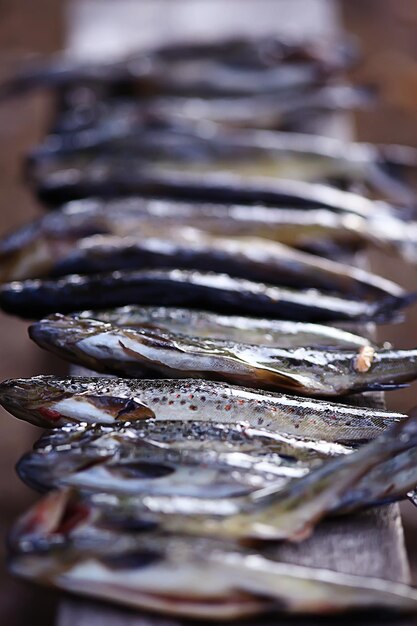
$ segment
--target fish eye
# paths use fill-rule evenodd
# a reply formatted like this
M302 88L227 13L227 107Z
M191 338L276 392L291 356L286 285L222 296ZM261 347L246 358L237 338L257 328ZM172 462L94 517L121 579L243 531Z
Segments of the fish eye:
M152 532L158 529L159 525L157 521L143 519L132 517L119 516L115 517L111 516L109 520L108 520L100 525L110 529L134 534Z
M297 463L298 461L298 460L295 456L279 453L279 458L283 460L284 461L291 463Z
M117 464L108 469L114 474L124 478L149 479L158 478L162 478L175 472L175 468L171 467L172 466L157 463L147 462L133 462L129 463Z

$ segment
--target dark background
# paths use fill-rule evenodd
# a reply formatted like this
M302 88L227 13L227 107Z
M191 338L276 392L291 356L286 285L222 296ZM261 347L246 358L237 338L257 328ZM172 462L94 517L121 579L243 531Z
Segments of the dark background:
M373 110L355 114L356 134L360 140L401 143L417 146L417 2L413 0L346 0L340 2L345 28L359 37L364 57L362 64L353 74L353 78L370 82L378 86L381 96L379 105ZM4 538L12 521L34 499L34 495L16 479L14 463L31 445L40 432L0 411L0 624L6 626L52 624L56 595L12 579L2 565L5 559ZM0 170L1 234L38 214L39 208L21 180L22 158L27 148L37 142L43 135L50 105L47 96L37 93L0 106ZM24 54L50 53L64 46L64 21L65 3L59 0L0 0L0 78L9 72L14 59ZM63 371L63 365L28 341L24 322L0 314L0 379ZM397 281L410 290L417 289L417 268L410 268L394 258L388 258L377 253L371 259L373 269ZM383 327L380 331L380 339L392 341L398 347L417 347L417 326L414 322L417 306L407 312L407 322L400 326ZM417 511L409 505L403 506L407 539L412 566L417 559L417 543L414 539L417 527ZM412 385L409 389L391 393L387 399L389 407L404 411L416 404L416 385Z

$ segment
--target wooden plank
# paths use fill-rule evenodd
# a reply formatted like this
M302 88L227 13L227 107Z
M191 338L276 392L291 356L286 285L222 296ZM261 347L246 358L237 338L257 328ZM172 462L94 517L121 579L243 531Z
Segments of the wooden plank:
M109 0L77 0L69 4L70 27L67 52L75 58L107 58L109 54L117 56L136 49L141 45L195 38L222 36L229 33L266 33L274 32L313 35L334 35L338 29L338 17L335 3L330 0L257 0L251 3L240 0L150 0L138 3L134 0L120 0L116 5ZM393 505L372 510L341 520L329 520L320 525L311 538L300 544L284 543L276 548L276 557L285 562L328 568L337 571L368 576L377 576L396 581L409 582L410 577L398 505ZM56 626L179 626L197 623L173 618L148 615L96 602L79 599L67 599L61 603ZM327 133L346 137L349 131L349 124L344 117L337 116L337 121ZM312 626L323 622L319 619L289 620L293 626ZM326 620L326 624L351 624L351 618ZM266 626L275 622L264 617L252 623ZM359 626L363 621L355 618L355 625ZM280 625L284 626L287 620L280 618ZM363 623L370 624L367 618Z

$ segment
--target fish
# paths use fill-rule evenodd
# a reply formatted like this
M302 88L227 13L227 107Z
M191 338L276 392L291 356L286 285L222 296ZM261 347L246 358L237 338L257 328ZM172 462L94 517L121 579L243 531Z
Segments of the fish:
M40 491L72 486L89 494L105 493L129 498L129 511L146 512L144 501L148 496L173 501L180 514L230 514L230 504L223 500L231 498L235 508L250 493L266 487L283 488L334 457L352 453L352 446L285 434L250 426L244 422L233 423L161 420L151 418L139 421L117 422L111 425L77 423L52 430L37 442L33 451L24 455L17 464L18 475L27 485ZM407 450L373 469L367 474L338 501L332 512L338 515L385 502L391 502L404 497L410 485L417 483L417 450Z
M310 211L257 207L218 205L203 203L183 203L166 200L147 200L138 197L112 201L86 200L71 203L63 208L46 214L18 228L0 240L0 277L3 282L28 278L38 278L49 274L58 258L65 257L80 240L90 236L104 234L120 236L134 235L143 238L163 233L171 233L176 237L181 237L190 226L212 235L241 236L252 236L270 239L295 247L314 249L318 241L329 241L356 248L365 243L366 221L358 216L338 214L325 210Z
M285 348L308 347L320 348L329 347L356 348L371 344L369 339L336 327L280 320L272 320L235 316L229 316L202 311L180 308L127 306L103 311L85 311L72 314L72 319L93 319L121 327L134 328L143 327L158 330L191 335L195 337L224 339L239 342L243 341L257 345L267 345Z
M328 293L345 295L349 297L370 299L405 296L405 291L399 285L378 275L362 269L291 248L282 244L254 237L234 238L207 235L197 230L189 230L187 240L178 242L176 238L157 236L145 239L132 236L96 235L83 239L61 259L57 258L49 276L63 276L71 274L94 274L116 270L177 269L222 272L226 266L230 276L275 285L302 289L316 288Z
M0 308L4 311L29 319L37 318L56 312L66 313L86 309L104 309L132 304L149 305L183 306L189 308L204 309L225 314L251 315L267 318L309 322L348 321L386 321L395 318L397 311L415 300L415 294L385 297L373 301L357 300L327 294L314 289L298 290L270 285L232 277L223 273L176 270L127 270L83 276L76 274L54 279L29 279L0 285Z
M181 125L200 122L206 122L218 124L225 128L245 128L298 130L308 129L312 119L319 118L329 112L371 107L376 99L375 91L371 86L330 83L316 86L301 95L297 90L271 94L252 94L248 96L232 97L213 97L204 99L200 97L163 95L144 99L137 98L113 97L102 99L100 93L95 93L90 90L79 106L66 108L58 112L52 129L56 137L69 132L77 132L94 128L98 122L120 129L139 122L157 122L167 125ZM401 161L400 166L407 164Z
M74 490L61 490L50 493L23 515L15 525L10 536L10 569L16 575L79 594L111 600L132 607L186 617L213 619L236 619L268 613L279 619L288 614L315 614L371 609L412 612L417 609L417 592L406 584L338 572L280 561L273 549L266 547L256 549L224 539L186 536L182 533L173 534L146 521L108 515L87 502Z
M246 177L226 172L218 172L201 174L179 170L166 172L146 163L138 164L134 167L122 159L117 163L103 163L98 160L68 167L58 165L42 175L34 175L31 182L40 200L51 206L61 205L69 201L83 198L96 197L110 198L140 195L145 197L162 198L168 197L174 200L240 204L247 205L261 204L274 207L309 208L317 209L323 208L340 213L348 212L365 217L378 213L391 215L396 210L386 202L370 199L355 193L341 190L324 184L282 179L273 180L267 177L257 176L247 180Z
M321 209L310 211L256 207L217 205L201 203L183 203L172 201L135 198L110 201L88 200L73 202L63 208L46 214L4 236L0 241L0 277L3 282L28 278L39 278L50 273L57 260L66 256L79 241L90 236L104 234L120 236L134 235L144 238L163 233L171 233L176 237L181 237L188 228L198 228L208 234L230 236L252 236L270 239L295 247L314 250L318 241L334 242L354 249L366 243L367 221L358 216L341 214ZM399 228L406 230L404 223L399 221Z
M58 428L85 423L89 425L100 424L112 426L153 418L157 420L182 421L211 421L217 423L247 422L251 427L269 431L276 436L284 434L297 438L306 438L350 445L362 443L376 437L391 425L405 418L404 414L377 408L369 408L244 388L206 380L175 380L171 379L153 380L117 378L77 377L59 378L55 376L42 375L24 379L20 378L3 381L0 385L0 404L13 415L42 428Z
M417 476L416 472L417 462L417 447L399 454L379 465L365 475L358 484L347 492L342 500L335 504L335 514L345 514L375 504L394 502L400 499L410 498L409 488L417 484Z
M98 501L102 494L124 498L124 507L136 515L148 513L147 502L150 497L151 509L184 515L225 516L242 512L248 507L247 497L267 488L274 491L274 496L335 457L354 453L354 447L287 435L249 426L246 422L232 423L158 420L153 418L140 421L103 425L76 424L50 431L35 444L35 449L21 458L17 466L18 475L27 485L40 491L70 486L75 487ZM409 488L417 482L417 454L415 448L396 455L372 469L335 501L329 513L339 515L405 497Z
M249 494L246 499L251 502L246 508L229 515L221 517L198 515L183 517L176 514L173 507L166 506L163 513L168 515L163 524L172 531L179 528L183 532L241 539L302 541L310 535L317 523L340 506L345 507L348 500L352 508L360 508L366 498L363 493L363 484L358 494L362 494L357 504L352 498L362 479L372 471L378 471L383 464L395 462L397 456L409 454L413 459L411 466L412 470L401 477L405 480L400 486L404 496L414 486L417 472L415 451L417 440L417 420L413 417L409 417L388 429L374 440L362 446L350 454L339 456L332 459L291 482L282 488L272 485ZM160 508L156 499L150 498L147 502L148 507L154 514ZM386 488L379 479L378 485L386 494Z
M361 391L391 389L399 384L417 379L417 350L396 350L367 346L354 350L320 350L303 347L287 349L207 338L201 338L144 327L135 329L119 327L93 319L68 317L55 315L35 323L29 327L29 335L39 346L58 354L71 362L100 372L136 378L158 376L172 378L206 378L250 387L293 392L299 395L326 397L336 397Z
M228 205L157 200L135 197L108 201L91 199L73 202L62 208L44 215L6 235L0 242L0 278L2 282L44 277L50 274L57 262L62 258L66 258L81 241L95 235L134 236L143 239L164 235L168 235L177 241L187 241L191 229L196 229L210 235L232 237L253 237L273 240L289 246L309 251L328 250L337 247L354 251L368 244L392 251L398 251L411 261L412 250L417 259L417 223L406 222L393 216L375 214L367 218L349 213L337 213L324 209L297 209L254 206Z
M413 190L397 177L391 175L388 168L389 146L380 149L372 144L349 142L316 135L251 129L230 131L212 122L209 133L203 124L189 122L180 126L146 123L142 119L136 120L137 115L117 125L98 122L94 127L61 135L53 134L31 152L28 158L27 173L36 178L45 176L53 163L53 171L88 164L93 165L98 156L100 166L116 164L121 158L130 162L130 169L136 169L151 164L163 173L185 171L200 174L220 172L243 176L249 180L260 176L273 179L289 179L314 182L335 182L339 185L362 183L393 202L412 205L414 199ZM410 149L407 153L407 165L398 168L406 171L417 167L417 154Z
M1 99L22 94L35 88L69 89L78 85L109 87L110 92L121 87L125 93L130 88L132 95L143 97L159 93L196 95L208 97L215 95L244 95L256 92L274 93L281 90L298 90L321 84L338 73L351 61L351 45L338 46L336 51L330 47L303 42L284 44L278 39L271 37L230 43L225 41L220 43L214 42L208 45L190 44L167 48L140 50L123 59L104 63L84 63L74 62L59 55L40 62L23 64L20 71L0 85L0 95ZM270 51L265 55L266 48Z
M145 159L167 169L181 165L192 171L200 172L221 170L248 176L257 175L305 180L312 180L330 178L367 179L368 169L378 163L377 147L367 144L344 142L336 139L307 134L252 130L235 130L231 132L212 123L210 136L196 124L173 127L146 123L140 119L135 123L126 122L115 129L110 125L99 123L88 130L49 136L28 155L32 164L56 157L62 157L60 162L65 163L65 156L88 155L92 157L99 154L102 159L114 160L118 155L135 160Z
M176 42L172 44L163 44L151 49L149 53L160 59L170 62L179 60L194 59L217 58L232 65L251 67L268 67L281 64L284 60L295 63L309 61L313 61L327 67L344 68L359 58L357 44L348 35L336 42L286 35L264 35L228 36L211 40Z
M227 511L227 499L232 498L235 505L248 494L272 484L283 486L335 455L351 453L352 448L336 443L292 437L249 426L244 423L227 424L196 421L159 421L154 418L133 422L90 426L85 424L69 426L49 432L37 442L34 451L23 456L16 467L20 478L28 485L42 491L65 486L74 486L85 492L117 494L135 499L135 509L139 510L143 499L149 496L173 499L182 514L196 513L217 515L224 504Z

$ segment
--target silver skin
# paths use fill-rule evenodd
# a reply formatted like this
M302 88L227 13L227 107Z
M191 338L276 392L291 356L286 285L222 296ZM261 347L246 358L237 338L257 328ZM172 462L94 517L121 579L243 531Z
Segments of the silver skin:
M285 486L336 455L349 454L353 448L334 443L293 437L249 426L243 423L231 424L185 421L160 421L151 419L105 426L76 425L53 430L38 441L34 451L25 455L19 462L17 470L23 481L42 491L64 486L74 486L88 493L102 493L118 495L128 498L135 511L146 510L146 498L150 496L170 501L181 514L229 514L234 507L244 506L246 496L256 490L271 486Z
M143 196L148 197L169 197L175 200L212 202L224 204L235 204L248 205L261 204L273 207L307 208L314 209L323 208L340 213L352 213L367 218L378 212L391 215L392 207L383 202L372 200L356 193L344 191L328 185L288 179L272 179L265 176L256 176L248 179L243 175L239 175L228 172L207 172L203 173L189 172L180 169L165 171L151 164L126 162L122 160L114 163L97 159L79 159L79 163L46 163L32 174L40 196L45 201L55 205L82 198L101 197L115 197L115 189L119 197Z
M132 116L136 113L147 114L175 125L205 121L218 124L228 128L248 128L271 129L289 128L297 130L308 128L312 117L318 117L331 111L360 108L372 104L374 98L369 90L346 84L327 84L303 94L302 99L298 92L269 95L253 95L246 97L205 99L189 97L154 97L151 102L135 102L111 103L103 116L105 122L117 122L126 119L126 112Z
M417 350L399 350L379 349L375 351L368 366L363 369L359 365L361 350L321 350L306 348L288 349L234 342L218 339L206 339L144 327L136 329L122 328L91 319L80 319L55 315L34 324L29 329L30 336L40 346L56 353L74 363L100 372L136 378L149 376L176 378L205 378L269 390L288 390L299 395L336 397L365 390L389 389L417 378Z
M42 232L42 225L32 224L32 228L14 235L3 243L3 271L0 264L0 276L4 280L34 276L55 276L78 273L89 274L105 271L128 269L177 268L222 271L226 266L230 275L277 285L285 285L306 288L312 287L349 296L364 296L368 299L390 296L402 297L405 291L393 282L367 271L291 248L279 242L268 241L248 233L246 237L238 238L205 232L199 228L175 229L171 232L165 230L166 225L152 226L141 225L142 233L135 234L134 229L119 234L105 233L82 237L83 226L88 231L88 224L81 223L75 230L81 235L81 239L39 238L34 233ZM31 252L27 252L20 244L26 239Z
M238 316L229 316L213 313L180 308L129 306L103 311L85 311L71 315L72 319L94 319L117 326L131 328L146 327L152 329L191 335L195 337L224 339L238 342L243 341L257 345L267 345L285 348L305 347L306 346L320 348L330 347L353 348L369 345L370 341L366 338L338 328L323 325L298 322L262 319Z
M410 612L417 611L417 593L408 585L280 562L273 547L246 548L228 540L187 536L182 533L172 534L138 519L135 524L120 510L116 516L93 507L75 492L66 490L50 493L17 521L10 538L12 553L10 564L13 574L79 594L112 600L128 606L180 616L213 619L236 619L271 611L278 614L328 613L371 608ZM66 527L60 523L65 518Z
M359 407L244 388L203 380L144 380L86 377L59 378L54 376L38 376L33 378L5 380L0 386L0 403L11 413L19 418L44 428L52 428L81 423L112 425L154 417L158 420L207 421L208 415L211 422L231 424L243 421L254 427L273 433L332 442L358 443L366 441L379 435L391 425L403 419L406 415L373 408Z
M135 515L148 511L146 502L151 497L153 509L157 500L162 511L167 507L184 515L227 515L246 508L248 495L267 487L277 493L334 457L351 453L353 448L327 442L294 437L248 426L244 423L231 424L185 421L162 421L152 419L105 426L81 424L54 430L38 440L34 451L23 456L17 467L18 474L28 485L42 491L71 485L100 499L102 493L123 497L126 505ZM342 499L336 502L333 513L343 513L372 505L405 497L407 490L417 482L417 450L408 450L378 465L346 492Z
M136 270L108 272L85 276L75 274L56 279L30 279L8 283L0 286L0 306L4 311L32 319L57 312L66 313L84 309L105 309L132 304L151 305L184 306L191 308L202 308L223 313L257 315L261 312L263 318L282 319L307 322L361 321L370 320L383 322L398 318L398 310L408 305L416 299L415 293L378 299L371 302L329 295L315 289L301 290L279 287L233 277L223 274L174 269L176 270Z
M164 172L184 170L197 173L224 172L252 177L260 176L316 182L339 180L364 183L395 202L410 204L414 193L403 183L386 173L381 165L385 161L378 147L370 144L351 143L311 134L278 132L269 130L235 129L231 132L221 124L209 122L210 136L207 135L207 124L189 119L169 127L160 128L144 123L144 113L124 107L124 116L113 124L111 119L100 120L86 131L72 132L69 143L65 134L60 136L60 141L53 135L47 138L31 155L38 176L43 176L50 171L48 162L60 158L61 166L65 166L66 158L73 157L66 162L75 164L87 155L93 157L100 153L102 159L115 163L121 157L132 161L152 163ZM417 166L417 152L404 147L410 169ZM209 103L208 109L213 109L213 103Z
M72 274L93 274L107 271L137 269L173 269L178 268L203 271L208 268L213 271L222 272L226 266L230 276L299 289L316 288L326 292L371 300L393 297L404 297L405 291L399 285L378 275L362 269L295 249L280 243L254 237L235 238L209 235L197 229L188 229L186 233L170 235L156 234L144 240L139 236L96 235L77 241L72 250L55 259L49 275L56 276Z
M346 507L346 503L350 502L351 508L355 508L354 491L364 477L369 478L371 471L380 472L377 482L381 488L381 472L387 480L397 457L408 454L410 458L410 468L401 477L401 492L403 496L416 484L417 470L415 450L417 442L417 420L411 417L388 429L376 439L348 455L343 455L330 460L289 484L283 488L272 486L250 494L247 499L252 502L245 509L225 517L196 515L185 518L174 514L172 509L159 507L155 498L147 500L148 507L154 513L162 510L167 516L164 520L164 526L170 529L199 535L206 534L223 537L274 540L289 539L299 541L309 536L318 522L330 513ZM356 506L362 506L365 501L362 496ZM405 462L402 457L401 466Z
M75 246L80 246L85 239L94 235L134 236L143 239L167 236L178 242L188 240L193 228L209 235L232 237L253 237L273 240L293 247L316 251L330 250L336 245L356 248L369 243L390 250L398 251L411 261L417 257L417 223L405 222L385 212L376 212L367 218L349 213L337 213L324 209L314 209L268 208L261 206L218 205L198 202L190 203L162 200L145 199L138 197L114 200L83 200L70 203L63 208L47 214L5 236L0 242L0 280L5 281L32 278L48 275L59 261L70 255Z
M268 208L261 206L218 205L198 202L190 203L162 200L145 199L138 197L115 200L84 200L70 203L63 208L47 214L5 236L0 242L0 280L7 281L44 276L50 273L59 260L64 258L87 237L95 235L134 236L145 240L149 237L171 236L177 241L186 240L190 229L196 228L207 234L231 237L244 237L248 236L273 240L290 246L311 250L324 249L337 245L355 248L370 243L386 248L399 250L410 256L417 245L417 224L404 221L380 211L367 218L349 213L337 213L324 209L314 209Z
M131 88L139 87L139 95L147 95L147 87L151 87L151 93L186 94L198 96L212 97L216 95L235 96L262 92L271 93L292 91L304 93L306 87L316 87L326 82L329 77L337 75L341 70L350 65L354 57L349 44L338 45L320 42L285 40L269 37L239 38L198 44L194 43L139 50L124 58L102 63L76 63L61 55L50 57L42 61L23 65L14 77L0 85L0 96L4 98L41 87L76 87L79 82L94 86L117 86L120 82L130 84Z

